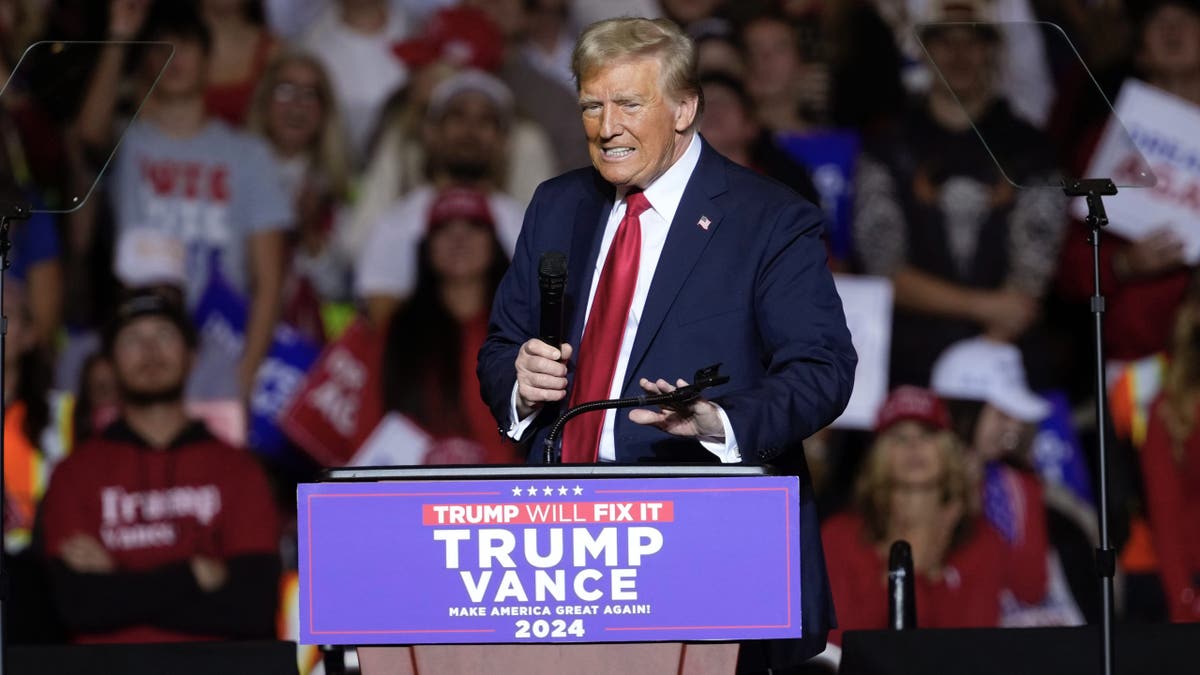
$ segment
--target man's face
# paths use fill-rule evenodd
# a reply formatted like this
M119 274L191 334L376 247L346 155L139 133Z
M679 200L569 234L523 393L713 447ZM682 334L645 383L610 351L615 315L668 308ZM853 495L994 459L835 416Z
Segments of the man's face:
M164 38L172 40L175 44L174 53L154 90L156 96L174 99L200 95L204 90L208 67L207 56L201 43L195 40ZM161 48L148 47L144 66L147 77L153 78L162 68L169 51Z
M698 99L691 95L678 102L664 92L659 61L651 56L617 61L586 75L581 83L579 100L592 163L605 179L614 186L645 188L667 170L684 152L690 139L686 133L696 115Z
M681 25L685 26L699 20L712 16L722 4L720 0L661 0L662 7L668 15Z
M944 76L952 91L963 101L973 101L988 97L992 90L995 49L993 44L973 30L963 27L946 28L939 34L926 40L926 46L934 63Z
M477 281L483 279L492 263L493 245L493 236L489 226L461 218L457 218L441 224L428 236L429 256L431 267L444 284L466 281Z
M305 62L296 61L285 64L280 69L266 109L266 130L281 150L296 152L311 146L319 134L324 120L324 102L322 98L320 74Z
M128 401L165 401L180 396L190 368L191 354L184 337L176 325L169 320L160 316L145 316L134 320L119 331L113 343L112 357L115 374L123 395Z
M749 148L758 133L758 127L743 106L736 92L718 84L705 84L704 89L706 108L701 125L701 131L704 137L718 152L732 158L740 157L749 152Z
M1142 33L1143 46L1138 56L1139 65L1152 76L1157 77L1193 73L1200 67L1200 13L1170 3L1154 12L1144 26Z
M746 46L747 75L746 86L752 96L757 100L769 100L791 96L801 75L801 63L795 35L790 27L781 21L767 19L753 22L746 27L743 34Z
M445 111L440 121L434 123L431 141L427 146L435 155L436 163L445 168L449 173L469 179L482 177L498 160L505 139L500 112L494 102L484 94L472 90L457 95L447 103Z

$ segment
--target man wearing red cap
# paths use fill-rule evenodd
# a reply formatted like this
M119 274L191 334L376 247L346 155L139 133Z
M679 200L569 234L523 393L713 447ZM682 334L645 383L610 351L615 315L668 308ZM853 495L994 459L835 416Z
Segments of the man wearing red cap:
M481 71L467 69L441 82L432 92L426 117L425 137L430 169L429 180L392 203L372 224L356 266L356 293L365 299L371 319L381 325L398 305L414 291L417 273L416 254L430 208L439 190L453 187L470 189L486 194L490 211L495 219L497 233L506 254L512 253L521 225L521 205L499 189L498 161L507 147L513 118L511 94L499 80Z

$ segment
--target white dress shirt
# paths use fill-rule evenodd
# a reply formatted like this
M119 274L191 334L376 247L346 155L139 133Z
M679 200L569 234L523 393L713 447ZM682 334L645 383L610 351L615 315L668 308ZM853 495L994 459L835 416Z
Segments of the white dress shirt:
M689 180L698 162L701 152L699 133L695 133L683 155L643 192L651 207L640 216L641 244L638 276L615 368L610 398L619 398L640 320L658 262L663 250L669 229ZM585 325L608 252L626 210L625 194L619 193L607 221L598 257L594 263L585 319ZM724 439L700 438L701 444L724 463L740 462L741 458L733 431L725 411L717 406L724 430ZM616 456L614 437L615 413L628 414L624 411L606 410L599 445L599 461L615 462ZM507 432L514 439L520 438L536 416L537 411L520 420L516 412L517 388L514 384L509 417L513 422ZM656 375L674 384L680 373L663 373Z

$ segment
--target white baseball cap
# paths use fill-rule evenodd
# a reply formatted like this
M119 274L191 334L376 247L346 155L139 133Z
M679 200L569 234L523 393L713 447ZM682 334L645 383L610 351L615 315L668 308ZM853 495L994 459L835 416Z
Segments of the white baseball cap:
M1017 419L1029 423L1039 422L1050 414L1051 406L1028 387L1020 351L1013 345L979 337L954 343L942 353L934 364L930 387L943 398L986 402Z
M427 112L429 119L439 119L445 112L450 102L459 95L468 92L477 92L489 99L497 108L503 124L508 124L513 114L513 95L506 84L494 76L476 69L466 69L451 75L437 84L431 92Z

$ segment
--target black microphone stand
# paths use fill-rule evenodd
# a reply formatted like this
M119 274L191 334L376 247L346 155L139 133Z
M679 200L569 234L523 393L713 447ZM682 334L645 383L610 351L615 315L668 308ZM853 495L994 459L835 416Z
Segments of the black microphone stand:
M1101 581L1102 611L1102 662L1104 675L1113 675L1115 648L1113 636L1114 610L1114 580L1116 565L1116 554L1110 543L1109 528L1108 463L1106 430L1107 398L1103 330L1103 315L1106 310L1105 299L1101 292L1099 249L1102 229L1109 223L1102 197L1117 195L1117 188L1111 179L1077 179L1064 184L1064 193L1070 197L1085 197L1088 209L1086 222L1089 227L1089 242L1092 247L1094 292L1090 304L1094 320L1093 331L1095 359L1096 411L1096 427L1099 446L1099 505L1100 545L1096 552L1097 571Z
M695 400L704 389L729 382L729 377L719 374L720 363L697 370L692 383L665 394L647 395L582 403L571 408L556 420L544 442L543 453L543 464L557 464L561 458L560 453L555 453L555 446L565 424L576 416L589 412L654 405L671 406L689 403Z
M10 265L9 254L11 248L10 229L11 222L27 220L30 216L30 205L22 203L0 203L0 388L5 382L4 354L6 346L7 320L3 307L4 273ZM10 589L10 582L6 568L3 564L3 552L0 552L0 675L6 670L7 656L7 621L5 616ZM3 487L3 496L0 500L0 525L4 522L7 503L7 491L4 473L5 443L4 433L8 400L1 400L0 405L0 487Z

